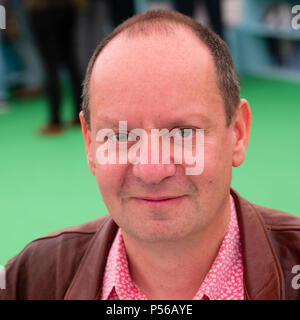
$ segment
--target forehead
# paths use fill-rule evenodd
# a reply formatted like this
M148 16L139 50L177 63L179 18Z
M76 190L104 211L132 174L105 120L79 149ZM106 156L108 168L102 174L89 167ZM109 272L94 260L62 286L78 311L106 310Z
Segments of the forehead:
M156 33L145 36L140 35L129 38L125 35L119 35L108 44L96 60L91 77L90 88L90 94L91 122L103 119L135 120L140 121L149 120L153 118L157 121L169 119L170 121L194 115L197 111L204 116L208 117L210 113L223 113L222 107L223 101L218 89L214 61L208 48L189 30L178 28L175 33L169 35Z

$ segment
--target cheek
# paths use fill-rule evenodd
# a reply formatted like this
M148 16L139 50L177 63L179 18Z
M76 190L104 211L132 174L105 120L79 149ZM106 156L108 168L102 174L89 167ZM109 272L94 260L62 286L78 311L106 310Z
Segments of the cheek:
M201 175L195 176L189 176L194 185L197 186L198 192L197 197L197 201L199 205L207 208L211 207L211 203L219 203L218 195L222 195L221 198L227 192L230 186L231 182L231 162L227 159L230 158L230 150L224 147L220 144L210 143L205 144L205 148L204 169Z
M232 153L230 141L228 139L224 139L217 142L206 142L204 149L204 169L202 175L202 179L207 180L208 183L212 183L217 180L222 180L227 179L230 172L232 168Z
M110 202L106 200L111 200L117 197L122 184L123 179L126 169L126 165L99 165L99 163L96 167L96 174L95 174L99 189L103 199L106 204Z

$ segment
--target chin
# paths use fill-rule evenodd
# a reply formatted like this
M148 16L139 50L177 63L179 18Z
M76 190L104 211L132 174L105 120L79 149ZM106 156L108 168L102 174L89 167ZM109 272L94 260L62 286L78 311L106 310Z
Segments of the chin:
M169 221L163 220L165 221L159 221L155 220L150 222L146 222L141 225L137 226L134 228L122 228L125 232L133 237L138 240L151 243L158 242L167 242L180 240L187 236L187 230L181 230L177 226L177 228Z

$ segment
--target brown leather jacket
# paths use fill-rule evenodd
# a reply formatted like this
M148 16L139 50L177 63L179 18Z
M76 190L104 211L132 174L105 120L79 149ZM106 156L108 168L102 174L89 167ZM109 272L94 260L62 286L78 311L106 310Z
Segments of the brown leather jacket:
M6 264L6 290L0 290L0 299L99 299L101 293L102 279L108 253L118 227L108 215L76 227L68 228L51 234L33 241L20 253ZM244 273L244 285L245 299L259 300L266 299L300 299L300 289L293 289L292 280L296 275L292 273L293 266L300 265L300 219L294 216L279 211L266 208L252 204L238 195L235 191L231 190L236 205L243 251Z

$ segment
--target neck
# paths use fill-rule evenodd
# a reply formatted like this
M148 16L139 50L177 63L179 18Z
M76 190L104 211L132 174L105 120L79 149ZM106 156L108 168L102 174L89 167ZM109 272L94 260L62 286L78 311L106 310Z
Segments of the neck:
M122 232L128 258L131 277L148 299L153 300L167 299L174 300L190 300L195 296L218 253L220 247L227 230L230 219L230 204L229 200L222 214L218 214L214 220L201 233L193 235L187 239L174 241L149 243L135 238L123 231Z

